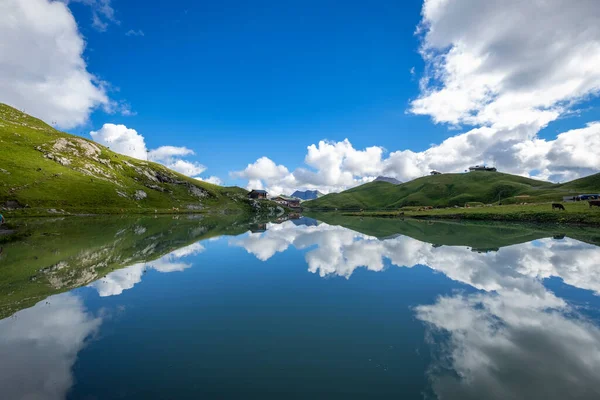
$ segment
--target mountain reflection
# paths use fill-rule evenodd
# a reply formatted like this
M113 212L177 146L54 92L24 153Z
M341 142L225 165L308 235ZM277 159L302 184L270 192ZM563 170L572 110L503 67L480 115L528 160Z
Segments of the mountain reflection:
M232 232L245 234L227 237L206 235L207 230L196 224L168 224L168 232L158 226L135 224L111 234L110 244L122 244L122 251L80 252L68 259L71 268L56 268L36 277L51 276L49 284L75 276L91 289L55 295L0 321L0 359L11 362L0 362L0 398L64 399L77 393L77 368L73 371L79 352L87 353L104 338L101 327L113 335L112 346L128 337L131 326L111 318L111 298L135 287L149 270L164 273L186 271L194 265L218 262L207 274L190 274L189 287L179 281L177 287L190 302L187 306L166 295L166 306L155 314L137 314L137 321L146 321L148 327L164 324L182 339L171 347L183 354L214 339L213 331L225 337L237 331L249 336L248 343L260 340L256 332L276 332L279 339L293 338L298 348L310 349L321 340L312 330L315 304L330 305L321 309L320 320L336 319L336 300L354 297L354 283L379 286L364 293L377 293L386 285L386 304L394 304L396 295L404 290L407 275L385 276L385 281L362 282L358 269L376 272L394 268L397 272L416 273L431 270L441 276L452 290L431 292L414 300L411 292L403 310L393 306L383 318L383 323L393 325L397 314L404 313L411 322L398 323L400 336L418 336L395 344L412 346L425 336L430 355L421 368L426 393L441 399L600 399L600 330L597 321L583 315L597 315L598 307L593 300L586 305L592 312L583 313L576 304L549 289L548 277L560 278L572 292L600 295L600 247L565 236L512 227L451 225L394 221L373 230L373 225L363 231L303 218L276 223L240 225ZM358 377L367 372L372 355L381 351L379 342L370 343L359 328L367 315L358 313L337 335L353 338L330 353L347 355L346 343L359 343L369 350L352 361ZM275 255L289 251L289 269L257 294L244 288L260 286L265 276L234 267L250 258L275 263ZM116 265L128 265L90 283L89 277L80 271L97 272L90 267L104 261L97 254L110 254ZM237 358L239 353L227 353L240 339L234 335L216 347L219 351L201 353L213 363ZM315 303L305 303L279 289L298 283L297 293L313 294L316 280L322 288ZM159 329L136 350L144 352L146 348L171 340ZM294 279L293 273L306 275L306 270L321 277L340 277L353 280L351 285L344 280ZM140 305L131 309L142 310L148 298L141 296L123 296L122 301ZM394 365L396 348L385 342L386 365ZM281 350L265 341L262 349L277 361ZM291 307L268 308L276 297ZM287 354L282 365L295 365L293 353ZM239 290L249 306L240 313ZM87 363L78 361L93 370L94 355L88 355ZM235 262L221 265L219 257L230 257ZM98 303L94 313L90 312L89 298ZM202 290L196 290L196 284L207 280ZM205 369L218 378L220 370ZM335 355L324 361L335 366ZM382 379L378 371L368 379ZM253 369L254 357L245 366ZM159 352L166 360L171 352ZM170 311L182 308L181 314Z
M110 273L105 277L92 283L88 286L97 290L99 296L103 297L117 295L121 294L125 290L133 288L135 284L140 282L144 273L149 269L153 269L159 272L165 273L181 271L191 267L191 263L182 262L182 258L198 254L204 251L204 247L199 243L195 243L174 251L156 260L143 263L134 264L130 266Z
M282 252L292 246L298 249L312 248L305 253L308 270L321 276L336 275L349 278L357 268L366 268L371 271L380 271L384 269L387 261L392 265L400 267L412 267L416 265L423 265L440 272L452 279L485 291L516 290L531 292L545 291L540 279L558 276L570 285L600 293L600 271L597 267L600 259L600 247L566 238L559 240L548 238L504 247L494 252L479 252L464 246L437 246L405 236L380 239L339 226L328 225L323 223L315 226L298 225L288 221L280 224L268 224L266 232L249 234L231 240L232 245L242 247L262 261L266 261L278 252Z

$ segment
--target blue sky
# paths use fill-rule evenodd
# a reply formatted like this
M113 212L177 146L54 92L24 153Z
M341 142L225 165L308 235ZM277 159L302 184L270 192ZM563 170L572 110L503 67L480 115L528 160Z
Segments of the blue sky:
M170 146L189 150L155 152L154 160L173 167L180 158L205 168L190 168L188 175L217 177L221 183L289 192L293 189L343 190L383 174L407 181L434 168L449 172L462 171L472 163L488 163L512 173L559 181L598 172L600 161L586 162L600 127L585 125L600 119L599 105L600 75L586 66L600 59L600 33L582 22L600 15L600 5L588 1L581 7L571 7L563 0L553 0L537 9L516 0L493 0L482 6L474 0L443 1L439 0L378 1L222 2L187 1L153 2L134 0L32 0L28 11L16 0L9 0L5 14L14 13L14 18L27 18L27 24L8 32L22 39L25 47L33 42L55 45L64 37L85 43L80 52L57 49L73 59L66 67L53 60L57 71L73 67L79 57L84 63L86 90L72 84L74 93L65 93L64 97L80 96L84 111L60 98L43 101L11 87L0 100L31 111L49 122L58 118L58 127L102 142L115 135L149 150ZM49 19L65 25L53 33L40 33ZM13 82L30 77L8 68ZM583 57L579 68L559 64ZM535 31L522 24L535 15ZM55 11L55 18L41 18L47 8ZM557 135L574 129L579 130L558 141ZM67 20L70 14L75 21L74 29ZM0 57L0 75L3 63L12 61ZM50 75L41 80L61 81ZM507 33L506 21L515 22ZM38 20L27 15L39 12ZM564 47L562 54L551 49Z
M159 147L169 136L169 144L196 149L199 160L209 168L207 172L226 177L231 170L244 168L247 163L265 155L292 168L300 166L306 151L305 147L322 139L341 140L348 137L356 147L378 145L391 149L404 147L422 150L447 136L446 128L433 126L427 117L405 115L409 99L418 96L418 79L409 73L412 67L421 69L423 63L417 51L419 42L414 32L420 16L421 1L367 3L363 1L345 2L308 1L292 6L290 2L265 1L258 4L239 1L217 2L181 2L158 4L147 12L138 12L148 7L141 1L114 2L117 17L123 22L118 26L110 26L106 32L99 32L86 22L90 17L90 9L80 4L71 7L88 42L87 62L99 76L120 88L115 97L126 99L138 115L130 117L117 117L101 112L92 114L91 125L97 129L105 122L122 123L144 134L149 147ZM144 37L123 35L131 29L144 31ZM427 137L411 134L407 132L427 132Z

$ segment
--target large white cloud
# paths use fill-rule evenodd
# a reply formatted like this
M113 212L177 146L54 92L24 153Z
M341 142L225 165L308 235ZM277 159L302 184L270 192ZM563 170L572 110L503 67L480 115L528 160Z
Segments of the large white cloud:
M144 136L140 134L135 130L121 124L120 125L105 123L100 130L89 132L94 141L108 147L113 151L142 160L147 160L160 163L171 169L187 176L194 177L201 180L216 184L222 183L218 177L212 176L208 178L201 178L200 176L207 168L199 162L195 161L186 160L182 158L187 156L194 155L194 151L186 147L166 146L162 146L155 149L149 150L146 145Z
M0 4L0 101L11 105L48 122L56 122L60 127L69 128L85 123L93 110L98 107L110 108L114 106L109 99L103 86L97 78L88 71L83 55L85 43L78 29L77 24L66 5L60 2L44 0L2 0Z
M267 157L262 157L241 171L237 171L230 173L234 177L248 180L247 189L265 189L274 194L290 194L297 189L303 188L312 190L317 189L325 193L340 190L373 180L382 169L382 159L383 149L379 147L371 147L360 151L353 148L352 144L347 139L341 142L320 141L318 145L308 146L305 161L312 169L299 168L292 172L282 165L277 165ZM368 176L371 172L375 176Z
M148 157L151 160L162 161L169 160L175 157L181 157L190 155L194 155L194 151L185 147L166 146L162 146L158 148L150 151L149 150Z
M425 0L422 12L423 18L420 28L424 35L421 51L429 69L422 82L423 94L412 103L412 112L431 115L435 121L457 124L492 125L500 129L509 129L528 124L545 125L563 112L567 103L579 100L600 90L600 71L597 67L600 63L600 7L595 0L570 1L566 0L527 1L513 0L490 0L483 2L476 0Z
M187 176L197 176L206 170L206 167L197 162L193 161L184 160L179 157L194 155L194 151L185 147L166 146L162 146L148 152L148 160L161 163L173 170L181 173Z
M409 149L394 151L386 155L378 145L355 151L348 141L310 145L305 160L309 168L275 176L250 172L252 165L235 175L250 180L249 186L260 186L274 192L288 192L303 188L318 189L325 192L342 190L362 183L378 175L386 175L402 180L409 180L426 174L433 169L449 172L460 172L473 164L493 164L506 172L556 181L571 179L600 171L600 124L594 123L562 133L554 140L539 139L538 133L552 122L570 113L578 102L597 95L600 89L600 4L595 0L556 0L534 1L508 0L425 0L417 35L422 39L420 52L425 62L425 73L420 82L421 94L410 103L409 111L414 114L431 116L436 123L446 123L454 127L471 126L467 132L460 133L422 152L414 152Z
M146 160L148 156L144 137L135 130L127 127L121 124L118 125L110 123L105 123L102 128L97 131L91 131L90 134L93 140L109 148L113 151L122 154L142 160Z
M274 194L289 194L298 189L317 189L325 193L340 191L371 181L380 174L406 181L428 174L432 169L447 172L462 172L471 165L486 163L496 165L501 171L545 180L564 181L591 174L600 171L600 136L600 123L591 123L583 128L570 130L560 134L553 140L545 140L534 137L523 139L522 132L537 131L540 127L521 127L518 131L498 130L488 127L478 128L451 138L422 152L414 152L410 150L396 151L386 154L380 147L374 146L359 150L355 149L347 139L341 142L322 142L308 147L306 162L312 169L299 168L291 172L284 165L277 165L267 157L262 157L242 171L233 172L231 176L248 180L247 189L265 189Z
M187 176L194 177L200 174L206 170L206 167L199 163L198 162L179 159L176 159L169 162L161 162L169 168L173 170L183 174Z

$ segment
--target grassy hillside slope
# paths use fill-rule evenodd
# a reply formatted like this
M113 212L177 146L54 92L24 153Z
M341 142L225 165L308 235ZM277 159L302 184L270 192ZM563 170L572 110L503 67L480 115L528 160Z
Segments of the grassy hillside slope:
M226 188L199 181L174 172L159 164L139 160L116 153L92 141L58 131L41 121L4 104L0 104L0 208L19 208L26 205L29 216L39 209L40 213L57 212L93 212L97 213L134 212L149 212L170 210L174 207L184 211L218 210L225 212L252 212L268 204L248 201L245 190L238 188Z
M585 191L600 191L600 174L560 185L498 172L472 172L457 174L446 174L422 177L400 185L395 185L384 182L373 182L336 194L330 194L303 204L307 208L323 210L354 210L359 209L372 210L395 209L407 206L427 206L444 207L458 205L462 206L470 202L478 202L487 204L497 202L510 203L560 201L563 196L573 195Z
M574 190L579 192L586 191L589 193L599 193L600 189L600 174L595 174L590 176L574 180L563 184L557 185L558 189L570 190Z

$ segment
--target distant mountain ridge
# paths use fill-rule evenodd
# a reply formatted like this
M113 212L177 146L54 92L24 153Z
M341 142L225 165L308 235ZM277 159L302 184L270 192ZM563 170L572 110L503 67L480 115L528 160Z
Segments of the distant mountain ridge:
M325 195L317 190L310 190L302 191L296 190L292 195L292 197L294 197L298 198L302 200L313 200L321 197Z
M387 182L396 185L402 184L403 182L391 177L379 176L373 181L378 181Z

